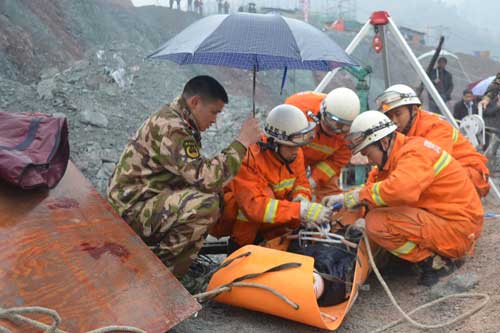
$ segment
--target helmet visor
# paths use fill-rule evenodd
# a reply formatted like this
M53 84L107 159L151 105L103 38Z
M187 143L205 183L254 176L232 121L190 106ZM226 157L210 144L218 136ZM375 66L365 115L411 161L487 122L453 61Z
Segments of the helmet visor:
M332 122L336 122L340 123L344 125L349 125L349 127L352 123L352 121L348 121L340 118L327 111L325 102L324 100L321 104L320 109L322 115L325 120Z
M348 148L351 150L352 150L364 141L367 135L365 135L365 132L353 132L346 135L345 139L347 143Z
M392 109L392 105L396 102L405 98L412 98L417 97L416 94L410 93L402 93L394 91L386 91L379 95L376 99L376 104L378 108L378 110L385 113L386 112Z
M288 141L289 141L295 145L300 146L306 145L310 143L314 140L315 134L314 129L316 125L316 124L311 122L307 128L299 132L295 133L292 134L288 136Z
M387 122L381 123L378 125L365 131L352 132L348 134L345 138L347 142L348 148L352 150L361 144L367 138L372 134L388 127L393 126L392 120ZM375 142L379 140L376 140L372 142Z

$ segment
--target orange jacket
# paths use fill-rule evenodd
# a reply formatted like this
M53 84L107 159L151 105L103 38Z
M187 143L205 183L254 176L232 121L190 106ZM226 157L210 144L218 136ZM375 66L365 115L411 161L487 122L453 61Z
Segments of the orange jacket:
M352 155L342 134L329 136L322 130L319 124L315 129L315 138L311 143L303 148L306 166L311 166L312 178L319 184L326 184L333 176L340 176L340 171L349 161ZM303 111L311 122L311 117L306 114L309 110L316 116L319 114L321 102L327 96L325 94L308 91L295 94L289 97L285 100L285 104L294 105Z
M239 210L237 220L263 223L300 223L300 202L291 202L299 195L311 200L311 193L304 166L303 153L299 148L297 157L293 163L289 164L292 173L289 172L284 163L279 160L272 150L263 150L256 144L251 146L250 150L243 162L240 170L236 177L232 180L228 187L233 193Z
M436 114L422 110L418 110L412 126L406 136L417 136L422 137L434 143L448 152L465 167L472 167L484 175L490 175L486 165L487 159L484 155L480 154L464 136L455 128L449 123Z
M482 228L483 210L479 197L472 183L461 165L446 152L435 144L425 139L418 137L408 137L396 132L395 140L384 169L378 173L375 169L370 180L360 191L360 200L364 200L373 206L406 206L424 209L437 216L450 221L467 221L476 224L479 232Z

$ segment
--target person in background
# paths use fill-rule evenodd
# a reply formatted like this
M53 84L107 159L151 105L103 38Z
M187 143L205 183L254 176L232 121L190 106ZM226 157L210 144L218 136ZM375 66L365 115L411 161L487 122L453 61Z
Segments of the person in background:
M445 57L440 57L438 60L437 66L429 75L429 77L435 86L438 92L442 98L445 103L451 100L451 96L453 89L453 83L452 74L446 70L447 60ZM429 110L435 113L440 113L436 103L429 93Z
M198 7L199 11L199 15L201 15L202 17L203 13L203 0L198 0L199 5Z
M229 2L226 0L223 5L224 7L224 14L229 14L229 10L230 6Z
M461 120L466 116L478 113L477 104L474 98L473 92L469 89L464 89L462 100L458 101L454 106L453 110L453 114L456 119Z
M490 84L487 89L485 94L482 98L480 105L481 103L485 109L490 102L492 100L499 95L500 87L500 71L496 76L495 78Z

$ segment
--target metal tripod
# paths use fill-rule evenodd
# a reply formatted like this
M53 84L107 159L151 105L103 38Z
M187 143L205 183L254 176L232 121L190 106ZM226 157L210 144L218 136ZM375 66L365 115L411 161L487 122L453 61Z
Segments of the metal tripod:
M455 128L459 128L458 124L450 111L428 76L392 19L386 11L379 11L373 13L369 19L350 43L345 50L347 54L352 54L361 42L370 32L372 28L377 32L380 32L380 36L382 43L382 51L385 81L386 88L391 85L391 81L388 68L389 68L387 48L385 37L386 28L393 34L397 42L408 59L410 64L413 68L429 93L436 103L440 111ZM317 92L322 92L340 69L338 68L327 73L315 90ZM493 191L498 199L500 199L500 192L490 177L489 182Z

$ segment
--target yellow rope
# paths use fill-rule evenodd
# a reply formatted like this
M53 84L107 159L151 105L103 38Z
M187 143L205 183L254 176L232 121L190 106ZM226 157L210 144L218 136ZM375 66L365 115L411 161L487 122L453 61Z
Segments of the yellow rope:
M422 305L414 309L407 313L400 307L376 266L371 249L368 237L362 228L358 228L362 231L368 254L370 264L377 278L381 284L384 290L394 306L402 316L403 318L392 322L374 331L375 333L382 332L392 327L397 325L405 320L415 327L422 329L429 329L442 328L453 324L470 316L484 307L489 301L489 295L480 293L463 293L448 295ZM484 300L464 313L450 320L443 323L433 324L424 324L416 321L409 316L418 311L452 298L481 298Z
M47 308L34 306L32 307L17 307L6 309L0 307L0 319L5 319L18 324L27 324L44 331L44 333L69 333L58 328L61 322L61 319L58 313L54 310ZM146 331L130 326L108 326L87 332L88 333L99 333L122 332L147 333ZM23 316L22 314L36 314L34 313L45 315L53 319L53 323L49 325L43 323ZM11 333L11 331L4 327L0 326L0 333Z

